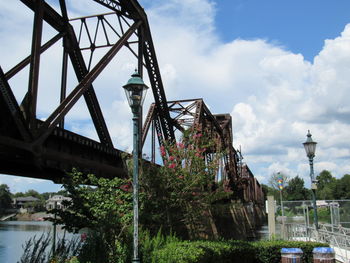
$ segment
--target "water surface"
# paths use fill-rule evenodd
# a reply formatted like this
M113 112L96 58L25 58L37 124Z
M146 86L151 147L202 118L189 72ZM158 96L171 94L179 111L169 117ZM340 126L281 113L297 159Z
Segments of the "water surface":
M52 234L53 227L51 222L25 221L6 221L4 222L0 222L0 263L15 263L19 261L22 255L23 251L23 246L27 240L35 236L38 238L44 233L51 231ZM57 236L62 238L64 232L58 225L57 230ZM68 236L72 236L70 233Z

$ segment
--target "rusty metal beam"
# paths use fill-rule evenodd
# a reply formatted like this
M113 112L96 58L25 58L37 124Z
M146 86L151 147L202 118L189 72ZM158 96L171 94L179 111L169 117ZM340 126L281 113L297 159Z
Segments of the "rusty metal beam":
M5 75L0 66L0 95L1 99L0 102L2 102L0 107L1 111L0 114L2 122L4 125L3 129L10 131L11 128L9 122L4 120L12 119L15 126L21 137L25 141L31 141L31 135L25 124L25 121L19 107L15 97L8 83ZM13 136L15 134L10 134Z
M161 76L158 64L154 46L146 13L137 1L133 0L121 0L117 1L113 0L93 0L95 1L111 9L111 10L121 12L125 16L136 21L140 19L143 21L144 35L144 42L143 40L144 49L143 54L151 85L156 105L158 109L159 118L159 124L161 125L162 133L160 140L176 141L172 122L170 116ZM138 58L142 60L142 58Z
M5 74L6 79L8 80L10 79L25 67L30 63L31 59L31 55L30 55L27 57L11 69ZM40 54L42 54L44 52L53 45L66 34L62 32L60 32L44 44L40 49Z
M131 26L128 30L123 36L106 54L96 65L84 78L78 85L67 97L58 107L47 119L44 123L40 128L39 134L37 139L38 143L42 143L48 136L60 121L90 86L91 84L98 76L107 65L110 61L121 48L127 40L142 23L143 22L139 21Z
M29 78L28 93L28 102L25 109L26 113L27 122L29 123L29 127L32 132L36 129L36 110L37 106L38 84L39 77L40 57L40 51L42 34L43 20L43 0L36 0L35 5L32 42L32 46L30 62Z
M65 2L65 0L60 0L60 5L63 18L66 23L67 36L64 39L64 50L67 51L73 66L76 75L79 81L81 82L89 72L86 66L77 40L72 27L68 21L68 17ZM91 83L90 83L89 87L84 94L84 98L86 102L89 111L98 136L101 142L102 143L110 147L114 147L106 124L96 95L93 87ZM67 66L63 64L62 76L61 99L60 104L64 101L65 97L64 86L64 75L66 74ZM59 123L63 128L64 120L64 115Z

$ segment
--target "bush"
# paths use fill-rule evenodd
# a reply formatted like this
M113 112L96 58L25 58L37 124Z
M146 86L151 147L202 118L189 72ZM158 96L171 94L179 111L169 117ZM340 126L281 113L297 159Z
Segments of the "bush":
M180 239L175 236L174 234L170 233L171 234L166 236L162 235L162 229L159 229L159 230L156 236L152 237L151 236L150 232L146 230L140 232L140 238L141 242L140 250L141 258L143 263L151 263L152 261L151 255L153 251L156 251L161 249L166 246L166 245L171 243L180 242Z
M231 241L187 241L179 242L179 241L166 244L163 248L153 251L149 257L149 262L156 263L207 263L215 262L226 263L277 263L281 262L281 248L286 247L293 247L300 248L304 251L303 258L303 262L310 263L312 262L312 251L314 247L323 246L328 246L322 243L310 242L284 241L268 241L250 242L233 240Z
M218 262L222 263L237 262L248 263L253 262L254 258L253 247L248 242L242 241L186 241L180 242L171 243L159 250L152 253L152 263L159 262L167 262L171 263L173 262L192 263L199 262L203 263Z

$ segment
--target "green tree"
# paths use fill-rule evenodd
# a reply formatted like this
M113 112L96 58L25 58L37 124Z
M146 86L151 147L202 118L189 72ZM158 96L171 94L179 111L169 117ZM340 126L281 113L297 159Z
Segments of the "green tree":
M35 190L31 189L27 191L24 193L24 196L30 196L40 199L42 199L42 197L40 193Z
M318 188L316 192L317 196L318 199L325 200L330 200L334 199L335 186L336 186L337 179L334 177L332 175L329 171L325 170L323 170L316 178L318 182L317 184Z
M1 184L0 187L0 215L1 215L6 211L4 210L8 209L12 207L12 202L10 190L7 184Z
M288 184L285 188L284 190L285 194L285 199L288 200L305 200L309 199L309 194L308 190L304 187L304 180L298 176L297 176L289 180Z
M334 191L334 199L350 199L350 174L345 174L343 177L337 180L336 181Z
M261 184L263 192L264 192L265 198L266 200L267 198L267 196L272 195L270 196L274 196L275 200L278 200L279 196L279 190L276 189L267 185L263 184Z
M101 262L119 262L117 258L122 258L125 254L127 247L130 243L130 234L129 230L132 220L132 188L129 180L117 178L112 179L98 178L93 175L89 175L85 177L79 172L74 170L65 181L63 185L72 201L64 201L64 205L68 208L65 210L56 210L54 211L59 217L54 221L59 224L64 224L64 228L71 232L77 232L84 228L89 228L88 241L83 247L80 257L84 258L84 262L90 261L98 263Z

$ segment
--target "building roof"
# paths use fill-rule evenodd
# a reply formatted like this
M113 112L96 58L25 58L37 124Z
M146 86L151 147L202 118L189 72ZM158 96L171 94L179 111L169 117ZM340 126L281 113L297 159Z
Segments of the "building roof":
M45 202L54 202L59 201L68 200L68 201L72 199L70 197L66 197L61 195L55 195L51 197Z
M25 196L27 197L22 197L14 198L13 200L17 202L31 202L38 201L41 199L31 196Z

